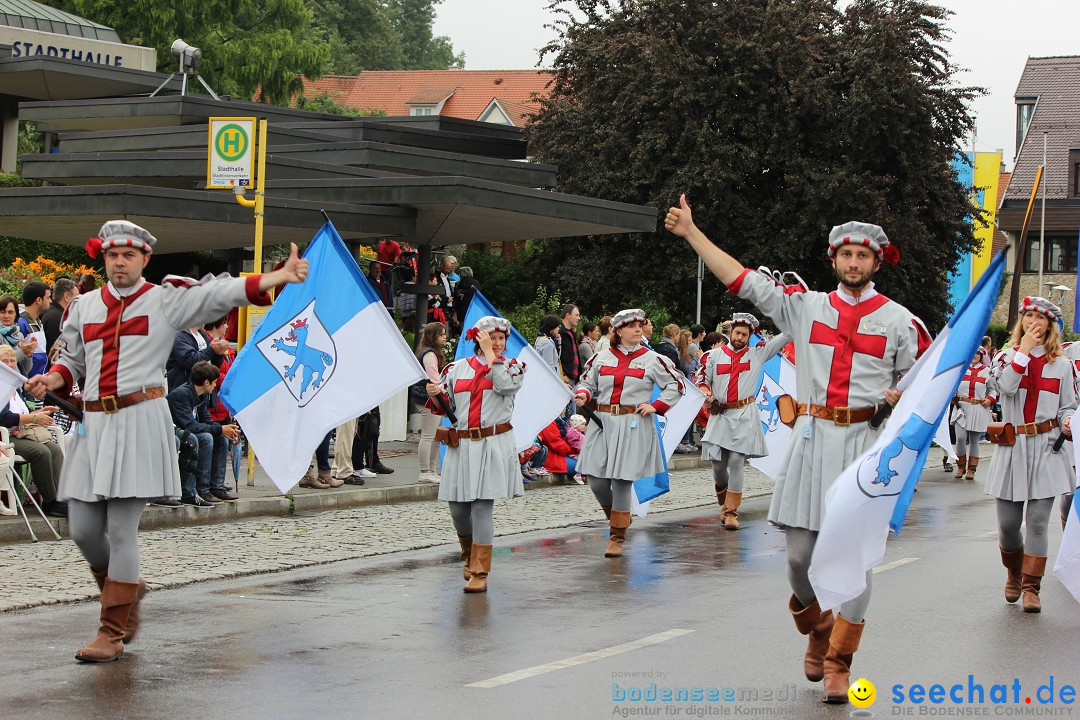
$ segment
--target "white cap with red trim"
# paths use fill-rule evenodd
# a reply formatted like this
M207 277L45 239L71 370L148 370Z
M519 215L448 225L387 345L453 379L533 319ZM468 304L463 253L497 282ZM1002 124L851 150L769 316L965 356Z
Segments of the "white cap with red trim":
M864 222L852 221L841 225L833 227L830 233L829 242L828 257L833 258L837 250L843 245L848 244L860 245L870 248L881 260L886 247L890 246L890 241L880 226Z
M733 326L741 324L749 326L751 334L757 332L760 327L760 324L757 318L753 314L742 312L737 312L732 315L731 325Z
M645 311L641 309L624 309L614 315L611 322L611 327L615 329L619 329L635 321L644 323L647 318Z
M1030 297L1024 297L1019 310L1020 316L1030 311L1038 312L1046 316L1051 320L1057 321L1061 317L1062 313L1061 308L1045 298L1028 296Z
M91 257L96 258L105 250L116 247L131 247L142 251L148 254L152 253L153 246L156 242L156 238L147 231L139 226L125 220L113 220L105 223L98 232L98 236L87 241L86 250Z
M490 333L496 331L500 331L509 335L511 327L510 322L504 318L496 316L484 316L477 321L474 327L466 332L466 339L473 340L476 338L478 332L482 331Z

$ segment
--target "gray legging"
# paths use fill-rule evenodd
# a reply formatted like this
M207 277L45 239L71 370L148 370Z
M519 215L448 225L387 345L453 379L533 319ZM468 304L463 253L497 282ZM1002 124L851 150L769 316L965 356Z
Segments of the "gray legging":
M965 456L973 458L980 458L979 441L982 434L981 432L975 432L966 430L958 424L955 424L955 449L958 456Z
M733 492L742 493L744 480L743 473L743 467L746 456L745 454L725 449L721 449L721 460L712 460L714 484L717 490L729 489Z
M631 490L634 482L628 480L597 478L590 476L588 479L590 488L601 506L616 511L627 512L631 510Z
M788 527L785 532L789 582L796 597L805 608L817 600L808 576L808 572L814 547L819 533L802 528ZM866 572L866 589L857 597L840 605L840 613L846 620L857 624L864 620L871 593L872 583L872 570Z
M999 544L1003 550L1012 551L1023 547L1025 554L1045 557L1048 553L1048 543L1047 528L1054 501L1052 497L1027 501L1026 520L1026 534L1021 532L1021 525L1025 518L1025 501L1010 501L998 499L996 504L999 527Z
M106 569L109 579L126 582L137 582L140 574L139 565L138 528L140 518L147 501L142 498L119 498L92 502L85 502L72 499L68 505L69 530L72 538L92 568L99 571Z
M464 537L472 537L474 545L492 545L494 537L493 524L493 507L494 501L489 499L478 499L470 502L461 502L449 501L449 507L453 523L458 535Z

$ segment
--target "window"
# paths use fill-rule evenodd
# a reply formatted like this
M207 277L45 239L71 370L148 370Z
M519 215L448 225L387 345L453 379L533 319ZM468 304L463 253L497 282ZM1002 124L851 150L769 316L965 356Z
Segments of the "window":
M434 106L412 106L410 113L413 116L430 116L434 114Z
M1043 273L1076 273L1078 268L1077 255L1077 238L1065 236L1048 236L1046 238L1046 250L1043 257L1044 264ZM1039 242L1037 226L1033 231L1029 229L1029 234L1024 263L1024 272L1035 273L1039 272L1038 261L1038 248Z
M1018 155L1023 142L1036 106L1035 100L1018 101L1017 108L1017 124L1016 147L1016 154Z
M1080 149L1070 149L1068 166L1069 176L1068 185L1070 197L1080 197Z

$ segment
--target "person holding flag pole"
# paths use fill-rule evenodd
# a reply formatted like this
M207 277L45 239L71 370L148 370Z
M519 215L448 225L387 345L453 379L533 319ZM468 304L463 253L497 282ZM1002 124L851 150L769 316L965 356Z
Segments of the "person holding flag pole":
M1048 525L1055 497L1072 491L1072 470L1069 457L1060 451L1059 437L1070 437L1071 416L1078 404L1073 364L1063 355L1057 319L1062 315L1059 307L1042 297L1025 297L1013 332L1011 347L1001 351L995 359L991 380L992 392L1000 399L1006 431L992 458L985 493L996 498L1000 555L1007 572L1005 599L1010 603L1022 598L1023 612L1038 614L1041 610L1040 591L1048 554ZM1020 528L1026 521L1026 533Z
M575 392L574 401L578 407L586 406L598 413L602 424L587 432L578 460L578 472L588 477L589 485L610 523L610 536L604 557L622 557L626 532L631 523L632 491L635 480L662 473L666 470L664 453L652 414L665 415L686 394L681 373L671 361L642 343L643 327L647 317L642 309L625 309L612 318L613 339L610 346L592 356L586 364ZM654 387L662 390L658 399L649 402Z
M824 497L843 470L875 443L882 414L901 399L896 384L899 375L909 370L931 341L921 322L904 307L877 292L872 281L883 260L892 265L899 261L899 252L879 226L855 221L832 228L827 249L839 284L834 292L792 292L764 273L751 271L717 246L696 226L684 194L666 214L665 228L687 241L730 292L750 301L772 318L781 331L792 336L795 345L797 381L797 415L784 459L777 473L768 520L784 529L791 596L788 605L798 631L810 637L804 657L804 673L810 681L824 680L823 702L847 703L852 658L860 643L870 596L870 571L866 569L864 590L841 605L835 619L830 608L823 611L808 574L825 511Z
M463 589L467 593L485 593L491 568L494 533L493 506L496 499L523 496L524 489L511 422L516 394L521 390L526 370L525 363L503 356L511 329L509 321L497 316L484 316L466 333L462 341L473 341L474 355L444 367L441 383L428 383L429 408L438 415L457 415L454 426L437 428L435 437L447 447L438 499L448 502L452 520L460 541L463 559L467 559L463 574L467 582Z
M743 466L746 459L766 456L768 451L757 402L757 389L760 385L766 362L780 352L792 340L788 335L780 334L758 347L748 348L751 336L759 330L760 322L750 313L733 313L730 335L731 345L720 345L704 355L694 381L706 395L706 403L710 416L702 440L702 459L711 461L715 490L725 529L739 530L738 512L743 490Z

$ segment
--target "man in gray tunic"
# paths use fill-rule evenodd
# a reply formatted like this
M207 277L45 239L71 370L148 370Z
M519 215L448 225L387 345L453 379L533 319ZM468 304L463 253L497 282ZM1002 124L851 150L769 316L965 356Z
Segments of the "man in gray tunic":
M788 578L794 592L788 604L799 633L811 636L804 659L804 671L810 681L824 679L823 701L846 704L852 658L859 645L871 588L869 571L865 593L842 605L835 622L831 611L822 613L807 574L824 513L826 492L842 471L874 443L879 431L869 423L882 401L894 406L901 394L895 389L900 374L907 371L932 340L921 323L910 311L875 291L872 279L884 259L894 264L900 255L879 226L855 221L832 228L828 253L840 286L833 293L807 292L781 286L769 275L751 271L715 245L694 225L690 208L683 195L679 207L670 208L664 223L668 230L685 239L731 292L756 304L795 342L798 406L789 446L777 476L768 519L785 530Z
M108 285L75 298L68 307L60 330L63 347L59 359L46 374L32 377L27 386L39 398L47 390L64 393L79 385L82 395L72 400L83 410L83 421L68 442L60 484L61 496L69 502L69 530L101 588L101 625L95 640L75 654L84 663L117 660L138 629L138 601L145 592L145 584L139 577L138 522L148 498L180 495L180 478L171 417L164 390L164 369L176 332L225 315L233 306L271 303L266 291L282 283L303 282L308 270L308 261L299 259L295 244L285 266L275 272L238 279L225 276L195 281L184 278L167 278L163 285L150 284L141 276L157 240L146 230L125 220L108 221L86 247L92 258L103 252Z
M746 459L766 456L768 451L757 402L757 392L765 364L790 342L790 337L782 334L754 348L748 347L750 338L760 327L755 315L738 312L732 316L731 345L720 345L704 355L694 380L705 394L710 417L702 439L702 458L712 462L715 492L727 530L739 530L738 512L743 490L743 466Z

